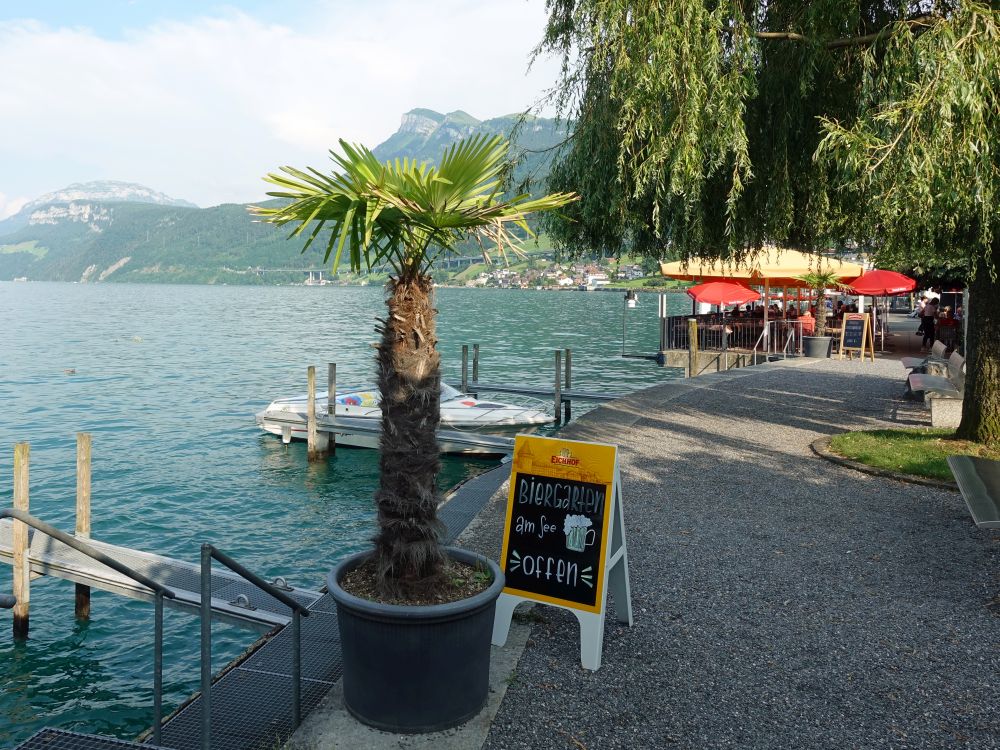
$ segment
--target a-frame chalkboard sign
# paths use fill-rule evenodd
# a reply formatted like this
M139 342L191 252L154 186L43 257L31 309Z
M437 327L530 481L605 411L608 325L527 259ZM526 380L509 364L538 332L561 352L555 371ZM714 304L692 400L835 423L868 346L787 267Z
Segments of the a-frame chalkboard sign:
M515 440L501 561L507 583L497 602L493 636L494 645L505 644L514 610L521 602L532 601L569 609L578 618L581 630L581 665L593 671L600 668L608 590L614 598L617 620L632 625L632 615L627 554L616 446L520 435Z
M843 359L846 352L848 358L853 359L854 352L858 352L862 361L864 360L866 348L874 363L874 336L868 313L849 313L844 315L842 325L839 346L839 358Z

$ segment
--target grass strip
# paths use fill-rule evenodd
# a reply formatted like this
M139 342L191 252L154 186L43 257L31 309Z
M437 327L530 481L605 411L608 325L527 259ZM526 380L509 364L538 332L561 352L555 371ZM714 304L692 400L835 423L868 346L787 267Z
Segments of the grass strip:
M830 446L832 451L846 458L874 467L922 477L947 481L954 481L946 460L949 455L968 455L1000 460L1000 451L991 449L979 443L954 439L954 430L942 429L913 429L909 430L889 430L853 431L832 436Z

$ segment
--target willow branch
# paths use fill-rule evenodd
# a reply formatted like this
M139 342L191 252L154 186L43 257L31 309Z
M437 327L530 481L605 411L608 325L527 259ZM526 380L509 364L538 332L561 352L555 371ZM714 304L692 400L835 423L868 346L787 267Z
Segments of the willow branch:
M865 46L879 41L897 30L897 23L904 25L910 28L919 27L926 27L942 19L938 15L926 14L911 19L907 19L886 26L877 32L861 36L836 39L825 43L821 46L827 49L834 49L857 46ZM793 41L807 43L812 41L808 36L794 32L756 32L754 37L764 40L776 40Z

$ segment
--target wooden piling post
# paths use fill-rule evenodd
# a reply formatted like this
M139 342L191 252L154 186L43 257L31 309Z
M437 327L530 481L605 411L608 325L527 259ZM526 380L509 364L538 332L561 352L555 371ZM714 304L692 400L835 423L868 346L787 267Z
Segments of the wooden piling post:
M477 343L473 345L472 382L478 385L479 379L479 353L480 345ZM473 394L478 399L478 392Z
M328 363L327 414L332 420L335 420L336 414L336 363ZM336 453L336 434L332 431L328 433L328 452L332 454Z
M560 425L562 410L562 396L561 392L562 378L561 368L562 362L562 351L557 349L555 353L554 405L555 423Z
M76 513L75 536L83 538L89 538L91 533L91 448L92 442L90 433L79 432L77 436L76 489ZM87 585L76 583L75 588L75 616L79 619L89 619L91 606L91 588Z
M307 452L308 460L313 461L324 457L326 453L326 444L325 435L319 435L316 410L316 366L309 366L307 372Z
M17 640L27 639L29 630L30 580L29 542L28 526L21 521L13 520L12 527L13 567L13 594L16 600L13 610L13 637ZM15 509L29 512L29 472L30 444L18 442L15 446L14 461L14 490L13 505Z
M462 355L461 378L461 390L463 394L468 394L468 345L462 345Z
M694 377L697 373L698 347L698 326L696 318L688 318L688 325L689 360L688 373L688 377Z
M572 356L570 348L565 348L565 361L564 365L565 375L565 385L566 391L571 391L571 370ZM564 418L567 423L571 420L571 400L567 400L565 403L565 416Z

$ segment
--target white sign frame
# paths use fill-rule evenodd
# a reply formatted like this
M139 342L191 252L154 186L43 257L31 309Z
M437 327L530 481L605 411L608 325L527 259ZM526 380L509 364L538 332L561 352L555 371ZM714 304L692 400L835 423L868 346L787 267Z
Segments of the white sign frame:
M595 613L556 603L501 592L496 604L492 643L496 646L502 646L506 643L513 614L517 606L526 602L570 610L576 617L580 626L580 651L582 667L592 671L598 670L602 663L603 640L609 590L615 601L615 613L617 621L631 627L634 623L628 567L628 559L622 502L621 482L616 453L612 489L612 502L609 540L605 550L602 591L599 611Z

